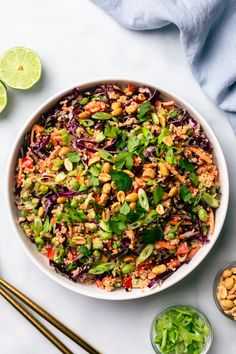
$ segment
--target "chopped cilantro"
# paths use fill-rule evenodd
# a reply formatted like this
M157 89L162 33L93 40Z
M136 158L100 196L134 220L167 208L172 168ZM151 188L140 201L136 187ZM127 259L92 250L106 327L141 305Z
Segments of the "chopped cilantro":
M79 162L80 160L80 155L76 152L69 152L67 156L70 162L75 163Z
M179 160L181 168L190 172L193 172L194 170L194 165L187 159L180 158L180 160Z
M132 152L139 146L140 142L139 138L138 137L134 135L135 136L130 136L127 143L128 148L129 152Z
M141 231L142 239L146 244L150 244L162 239L163 237L163 233L161 229L157 226L156 226L152 228L147 228Z
M151 110L151 103L149 102L145 102L141 104L139 108L140 111L138 115L137 114L138 119L140 119L144 118L144 117L146 114L147 113Z
M79 248L79 252L83 254L85 256L89 256L90 255L90 251L86 246L82 246Z
M189 202L191 200L192 196L191 192L185 185L181 185L179 189L181 198L184 202Z
M127 215L130 211L130 208L127 202L125 202L121 205L120 209L120 213L123 215Z
M117 187L118 191L127 191L131 188L132 184L132 179L129 175L124 172L120 171L113 171L109 174L111 174L112 179L115 183Z
M196 186L198 186L199 182L199 180L197 174L195 172L191 172L190 175L190 179L192 183Z
M116 169L121 170L125 165L126 167L126 168L130 170L133 166L133 154L129 152L123 151L120 152L120 153L116 155L116 160L115 165Z
M105 137L109 137L113 139L117 138L118 135L120 131L118 127L114 126L112 126L108 123L107 122L105 126L104 133Z
M160 187L157 187L153 192L153 200L155 205L158 205L160 202L164 194L164 190Z
M91 176L89 181L91 185L96 186L94 187L99 186L100 183L98 178L94 176Z

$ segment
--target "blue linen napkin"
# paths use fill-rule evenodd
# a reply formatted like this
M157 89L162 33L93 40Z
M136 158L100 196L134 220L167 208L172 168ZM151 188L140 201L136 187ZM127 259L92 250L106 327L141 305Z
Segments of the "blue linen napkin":
M231 112L236 112L236 0L92 0L98 5L106 11L118 22L125 27L134 30L148 30L160 28L173 22L180 30L181 41L185 51L187 59L193 74L206 94L222 109Z

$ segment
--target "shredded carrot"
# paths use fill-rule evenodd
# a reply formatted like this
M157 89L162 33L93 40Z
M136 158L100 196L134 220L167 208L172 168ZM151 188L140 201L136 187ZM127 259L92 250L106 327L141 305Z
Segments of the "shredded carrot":
M201 159L209 164L212 164L212 159L200 148L193 147L189 147L190 152L191 151L200 157Z
M162 102L163 107L166 107L171 106L175 104L175 100L170 101Z
M50 222L52 225L56 224L57 219L55 218L57 217L53 216L50 221Z
M159 241L155 243L155 246L168 249L171 250L175 249L175 246L171 245L166 242L162 241Z
M64 111L71 112L72 110L72 106L68 107L67 106L63 106L62 108Z
M186 182L185 178L179 174L177 170L172 166L166 162L164 161L163 161L166 166L171 173L177 177L177 179L182 183L180 184L185 184Z
M191 249L191 250L188 254L186 258L186 261L190 261L193 257L199 250L202 246L199 242L195 247Z
M211 236L214 232L215 226L215 221L214 214L212 209L210 209L209 212L208 216L209 230Z

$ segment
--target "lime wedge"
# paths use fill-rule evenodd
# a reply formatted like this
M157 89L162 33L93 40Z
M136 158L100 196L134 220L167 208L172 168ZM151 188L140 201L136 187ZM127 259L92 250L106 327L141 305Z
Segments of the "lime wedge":
M4 84L0 81L0 113L4 110L7 104L7 91Z
M17 47L9 49L3 53L0 59L0 77L2 81L11 88L24 90L28 89L34 85L40 78L41 74L41 63L39 57L37 53L30 49L25 48L21 47Z

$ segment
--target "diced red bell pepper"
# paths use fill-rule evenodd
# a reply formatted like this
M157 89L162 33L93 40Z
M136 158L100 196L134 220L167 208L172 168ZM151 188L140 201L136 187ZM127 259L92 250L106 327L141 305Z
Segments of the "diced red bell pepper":
M26 157L22 159L22 161L24 165L24 167L29 168L27 169L32 169L33 167L32 161L28 158Z
M132 286L132 277L130 277L126 279L124 283L124 286L127 290L131 288Z
M98 203L100 199L99 195L97 194L96 194L93 196L95 201Z
M134 93L135 91L135 86L133 84L129 83L127 89L128 87L128 90L129 92Z
M54 246L53 246L49 248L47 252L47 256L51 261L53 259L55 254L55 250Z
M185 242L181 244L178 246L177 253L177 255L182 255L188 253L189 249L188 248L187 242Z

